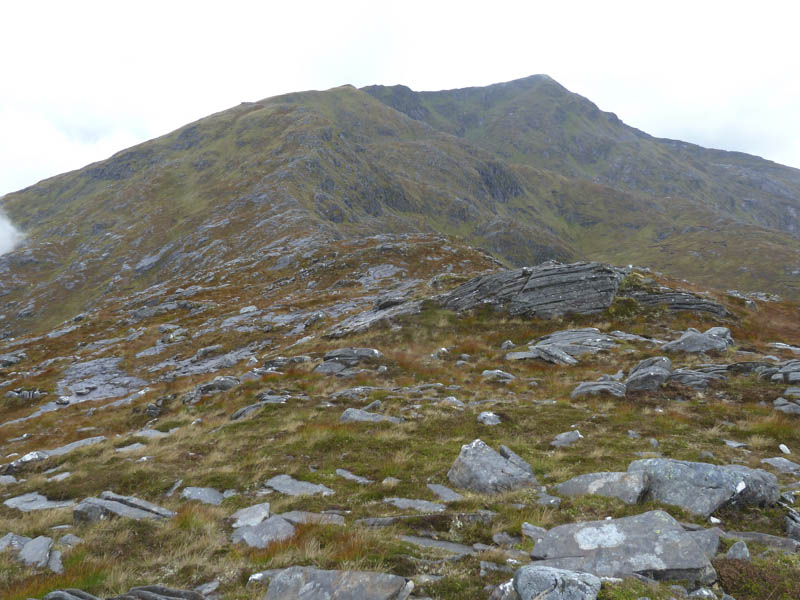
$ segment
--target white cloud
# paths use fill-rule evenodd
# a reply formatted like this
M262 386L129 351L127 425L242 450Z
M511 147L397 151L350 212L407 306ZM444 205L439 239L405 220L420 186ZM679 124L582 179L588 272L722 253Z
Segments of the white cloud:
M0 255L2 255L13 250L22 240L25 237L1 211L0 214Z
M348 83L357 85L402 83L423 90L483 85L543 72L637 127L655 135L757 154L800 168L800 53L796 52L795 31L800 9L790 2L696 1L678 0L668 3L630 1L541 3L537 2L422 2L383 3L355 0L291 3L232 0L225 2L143 0L134 4L79 0L71 2L2 3L0 20L7 25L0 39L0 55L6 57L0 77L0 193L8 192L67 169L73 169L227 107L286 92L327 88Z

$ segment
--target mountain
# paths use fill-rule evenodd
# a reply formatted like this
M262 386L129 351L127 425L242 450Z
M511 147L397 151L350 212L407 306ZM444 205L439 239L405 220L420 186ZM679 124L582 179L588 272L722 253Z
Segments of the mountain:
M627 126L546 77L538 76L506 84L448 92L416 93L402 87L357 89L347 86L326 91L290 94L232 108L73 172L55 177L2 198L2 207L27 234L26 245L0 260L8 332L54 324L84 309L104 295L126 293L175 275L255 252L292 236L330 240L382 233L439 232L485 248L510 265L534 264L548 259L571 260L589 258L621 264L640 264L712 286L771 292L797 299L800 274L800 246L794 220L800 196L799 171L751 157L652 138Z
M691 597L790 600L800 597L800 512L797 508L800 436L800 307L797 296L798 237L780 211L791 209L794 171L753 158L682 146L638 133L542 76L482 89L416 94L405 88L340 88L281 96L232 108L96 163L5 196L1 207L27 232L24 245L0 258L0 593L4 600L291 600L305 598L533 600L556 590L588 600Z

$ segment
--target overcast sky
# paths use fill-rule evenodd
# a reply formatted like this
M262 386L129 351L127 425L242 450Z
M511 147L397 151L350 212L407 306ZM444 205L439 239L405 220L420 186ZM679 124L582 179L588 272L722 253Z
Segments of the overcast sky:
M0 194L16 190L49 176L78 167L232 105L291 91L328 88L348 83L355 85L403 83L419 91L483 85L543 72L636 127L658 136L682 139L707 146L747 152L800 168L800 54L797 35L799 10L790 2L640 2L443 2L429 1L226 2L175 1L99 2L63 1L53 2L3 2L0 6Z

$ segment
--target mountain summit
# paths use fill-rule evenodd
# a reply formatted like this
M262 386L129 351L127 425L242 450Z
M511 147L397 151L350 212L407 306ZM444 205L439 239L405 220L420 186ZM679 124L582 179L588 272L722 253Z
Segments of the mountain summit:
M290 234L335 239L383 233L439 232L485 248L510 265L534 264L549 259L592 259L641 264L716 286L767 291L797 298L800 275L800 242L796 219L800 206L800 171L757 158L653 137L632 128L544 75L501 84L440 92L414 92L402 86L345 87L284 95L231 108L84 168L57 176L3 198L2 207L26 233L24 246L0 259L0 292L7 300L6 319L23 331L42 318L64 319L103 295L139 289L155 281L263 249Z

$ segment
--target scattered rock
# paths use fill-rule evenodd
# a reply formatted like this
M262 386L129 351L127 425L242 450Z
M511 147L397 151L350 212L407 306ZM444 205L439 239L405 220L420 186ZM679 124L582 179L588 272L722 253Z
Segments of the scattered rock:
M427 487L443 501L446 502L456 502L464 499L464 497L460 494L443 485L428 483Z
M573 430L556 435L555 438L551 441L550 445L559 448L571 446L573 444L583 438L583 437L578 430Z
M506 452L506 456L502 455L488 446L479 438L470 443L463 445L459 455L448 472L448 478L455 486L480 493L497 493L535 485L536 479L529 466L515 454Z
M776 457L772 458L761 459L761 463L770 465L781 473L796 473L800 474L800 465L783 457Z
M647 489L647 477L641 473L611 472L603 472L601 473L591 473L578 476L556 486L557 492L562 495L573 496L588 494L595 494L607 497L617 498L628 504L635 504L640 502Z
M342 571L322 570L311 567L290 567L273 576L263 600L297 600L301 598L312 600L320 599L341 600L406 600L413 589L413 583L400 576L382 573L359 571Z
M270 503L265 502L238 510L230 516L233 520L232 527L237 528L245 526L255 526L267 519L270 515Z
M627 391L656 391L665 383L672 373L672 366L669 358L659 356L643 360L632 369L626 381Z
M348 480L353 481L362 485L367 485L373 483L373 481L367 478L360 476L356 475L345 469L340 468L336 470L336 474Z
M636 460L629 465L628 474L640 473L648 479L648 486L645 498L679 506L691 512L707 518L720 507L729 504L741 504L770 505L775 503L779 496L777 481L774 475L760 469L752 469L739 465L719 466L707 463L690 462L663 458Z
M731 338L729 329L724 327L713 327L702 333L695 329L691 328L684 332L678 340L663 345L662 349L667 352L678 352L697 353L713 351L718 352L724 352L729 346L733 345L733 339Z
M273 490L290 496L313 495L319 494L324 496L333 495L334 491L324 485L311 483L297 480L290 476L285 474L276 476L265 482L264 487L269 488Z
M508 383L515 380L516 376L506 372L498 369L492 370L484 370L481 375L484 380L499 383Z
M40 510L64 508L72 507L75 502L71 500L65 501L51 501L37 492L31 492L26 494L5 500L3 504L10 508L14 508L23 512L28 512Z
M520 600L540 600L544 598L555 600L595 600L600 590L602 582L599 578L589 573L582 573L533 564L522 567L515 574L513 580L513 587L519 596Z
M162 519L175 517L176 513L135 497L119 495L109 491L105 491L97 498L90 497L83 500L73 509L73 518L75 522L94 522L114 516L129 518L136 520L143 519Z
M484 411L479 414L477 418L478 422L484 425L491 426L500 424L501 420L499 416L492 412L488 411Z
M233 543L238 543L243 542L251 547L263 549L270 545L271 543L283 541L291 538L295 535L295 530L294 526L282 517L277 515L273 515L256 525L244 525L235 529L232 536Z
M393 497L383 499L385 503L391 504L396 507L402 509L409 509L421 512L433 513L434 512L443 512L446 508L444 505L428 501L422 500Z
M344 517L338 514L329 513L323 514L304 511L292 511L280 514L279 516L295 525L300 524L330 525L345 526L345 521Z
M581 383L571 392L571 398L576 399L585 396L592 395L607 394L621 398L626 396L626 384L614 381L605 380L604 381L586 382Z
M374 423L379 422L388 422L396 424L403 423L405 419L368 412L364 410L355 408L347 408L340 417L340 422L370 422Z
M750 553L748 548L745 542L740 540L734 543L729 549L726 555L726 558L735 560L739 560L750 561Z
M535 546L531 554L535 566L546 566L590 573L600 577L619 577L642 575L655 579L681 579L702 584L709 584L715 582L716 574L706 555L675 519L664 511L651 511L643 514L624 518L561 525L549 530Z
M224 499L223 494L214 488L204 487L186 487L181 494L182 499L196 501L206 504L215 505L220 505Z

